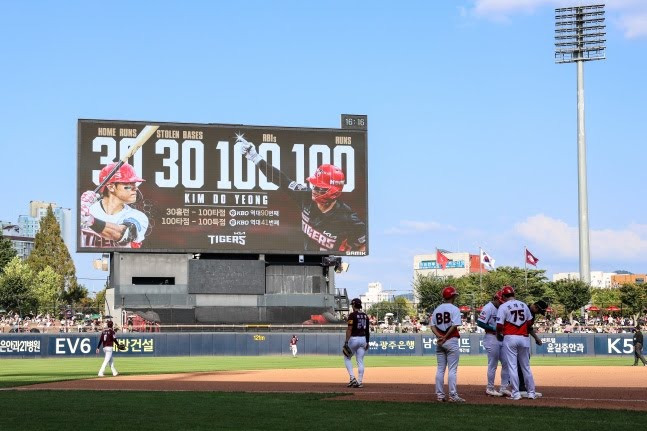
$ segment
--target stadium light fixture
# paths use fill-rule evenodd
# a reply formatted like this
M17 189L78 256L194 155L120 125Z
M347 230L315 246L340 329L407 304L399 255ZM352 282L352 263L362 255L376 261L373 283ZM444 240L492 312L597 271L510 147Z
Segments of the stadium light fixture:
M606 59L606 33L604 4L595 5L568 7L555 9L555 63L576 63L577 67L577 138L578 160L578 198L579 232L580 280L590 285L590 258L586 156L583 69L584 61L601 60Z

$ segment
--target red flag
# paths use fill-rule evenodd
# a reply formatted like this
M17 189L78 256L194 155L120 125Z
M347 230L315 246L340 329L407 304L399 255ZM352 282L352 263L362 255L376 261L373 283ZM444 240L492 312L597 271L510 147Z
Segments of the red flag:
M539 259L534 256L527 248L526 250L526 261L527 263L536 267L537 263Z
M437 251L437 263L443 268L441 269L445 269L447 264L449 261L449 260L443 253L438 250Z

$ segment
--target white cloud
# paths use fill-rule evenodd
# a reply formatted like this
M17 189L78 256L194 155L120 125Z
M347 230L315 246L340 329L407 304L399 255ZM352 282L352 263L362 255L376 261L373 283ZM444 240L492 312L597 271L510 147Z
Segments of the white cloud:
M589 5L603 2L567 0L473 0L473 7L466 12L464 8L458 8L461 16L470 15L495 21L508 21L514 14L531 14L542 8L570 7L580 5ZM606 3L607 17L610 22L617 24L622 30L625 36L630 39L632 38L647 37L647 0L615 0Z
M515 232L529 241L542 247L547 251L552 252L561 257L574 258L579 257L579 228L575 226L569 226L566 222L549 217L543 214L539 214L528 218L524 221L515 225ZM620 260L639 260L647 255L647 225L633 224L624 229L619 230L607 229L599 230L589 229L591 255L597 259Z
M431 231L448 230L452 231L456 230L453 226L447 225L443 225L439 223L431 221L430 222L406 220L401 220L398 227L393 227L386 229L384 233L388 235L402 235L413 234Z

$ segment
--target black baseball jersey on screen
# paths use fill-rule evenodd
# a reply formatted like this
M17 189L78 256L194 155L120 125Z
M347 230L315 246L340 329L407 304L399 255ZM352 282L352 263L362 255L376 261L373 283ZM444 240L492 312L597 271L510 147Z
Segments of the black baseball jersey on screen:
M315 202L312 201L312 194L306 185L296 183L277 168L269 165L263 159L259 164L260 169L265 172L268 180L278 185L287 184L292 198L299 203L302 209L302 231L307 237L304 243L304 249L310 251L348 251L356 249L366 244L366 225L348 205L337 200L332 209L325 213L321 212Z
M364 336L368 344L370 336L369 323L368 316L362 311L353 311L348 317L347 322L350 327L351 325L351 337L360 336Z

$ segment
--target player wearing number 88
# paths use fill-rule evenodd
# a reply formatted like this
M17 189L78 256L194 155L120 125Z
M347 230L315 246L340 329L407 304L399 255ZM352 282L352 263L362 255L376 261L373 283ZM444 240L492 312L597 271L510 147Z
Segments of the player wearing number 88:
M465 400L458 395L457 388L457 370L460 356L459 339L460 337L458 329L461 325L461 315L459 309L454 304L456 298L459 294L453 286L448 286L443 289L442 294L444 302L433 310L431 317L431 328L437 339L436 343L437 369L435 383L436 389L436 393L438 401L465 402ZM448 371L449 398L445 398L444 384L446 367Z
M519 378L517 372L517 359L521 368L527 389L529 399L535 399L535 383L529 363L529 355L530 345L528 327L532 326L533 318L528 306L521 301L515 299L515 293L513 288L505 285L502 290L503 296L507 301L498 308L497 317L497 336L499 340L503 337L503 354L508 365L509 376L512 387L512 394L510 399L515 400L521 399L519 388Z

